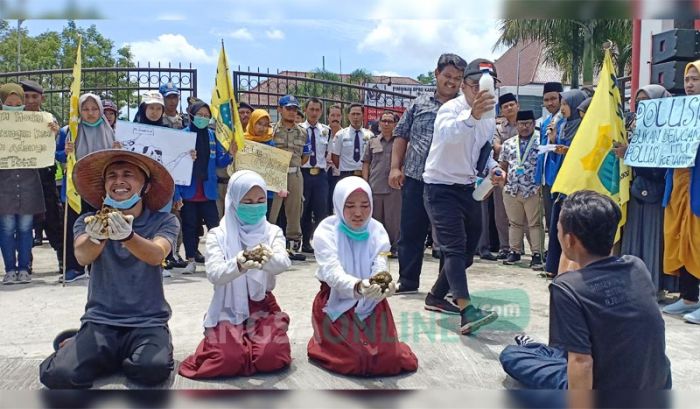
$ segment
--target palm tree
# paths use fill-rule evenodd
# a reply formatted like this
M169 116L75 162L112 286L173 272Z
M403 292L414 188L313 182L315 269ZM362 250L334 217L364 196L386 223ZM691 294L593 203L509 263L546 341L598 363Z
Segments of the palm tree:
M564 72L564 80L570 80L573 88L577 88L579 84L579 77L583 72L583 83L589 85L593 83L594 73L594 67L601 67L604 54L597 51L605 41L610 40L624 51L626 45L631 43L632 24L630 20L624 19L589 19L585 20L565 19L502 19L500 25L501 35L494 47L505 46L510 47L522 42L538 41L545 46L545 58ZM624 70L631 55L621 51L618 55L618 70L622 67L623 72L618 72L618 75L624 75Z

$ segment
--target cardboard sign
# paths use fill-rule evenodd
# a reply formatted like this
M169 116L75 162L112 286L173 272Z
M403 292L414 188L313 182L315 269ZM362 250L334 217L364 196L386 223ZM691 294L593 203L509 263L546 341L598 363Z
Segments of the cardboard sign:
M55 162L56 135L50 130L49 125L54 119L50 113L42 112L20 112L0 111L0 169L19 169L42 168L52 166Z

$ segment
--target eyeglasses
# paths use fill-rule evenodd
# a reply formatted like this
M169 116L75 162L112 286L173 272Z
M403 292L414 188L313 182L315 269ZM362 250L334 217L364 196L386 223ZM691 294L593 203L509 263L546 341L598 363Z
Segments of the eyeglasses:
M527 121L518 121L517 124L518 127L527 127L534 126L534 121L529 120Z
M384 119L380 121L381 123L390 124L394 123L396 121L390 120L384 120Z
M478 83L472 84L470 84L470 82L466 80L465 80L463 84L474 92L478 92L479 90L479 85Z

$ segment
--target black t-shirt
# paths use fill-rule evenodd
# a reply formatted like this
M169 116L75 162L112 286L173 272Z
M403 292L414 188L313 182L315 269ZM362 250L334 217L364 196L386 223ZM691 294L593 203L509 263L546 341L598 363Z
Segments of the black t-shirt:
M550 346L576 353L593 355L593 387L597 389L663 389L670 380L670 363L665 354L665 325L656 301L656 294L648 270L641 260L632 256L606 258L593 263L580 270L565 273L555 278L550 286Z

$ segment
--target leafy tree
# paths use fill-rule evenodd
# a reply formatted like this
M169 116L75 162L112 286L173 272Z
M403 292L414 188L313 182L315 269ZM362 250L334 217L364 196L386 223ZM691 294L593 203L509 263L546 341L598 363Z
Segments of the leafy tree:
M537 41L542 43L546 47L545 58L564 72L564 80L570 80L573 88L579 87L579 78L582 74L584 84L589 85L593 83L594 69L601 66L604 54L600 50L603 43L610 40L618 47L624 48L631 43L632 24L630 20L624 19L503 19L500 25L501 35L494 48L502 45L510 47L522 42ZM622 76L631 56L630 52L619 52L617 60L618 76Z
M87 28L78 27L74 21L68 21L62 32L48 31L32 37L24 27L19 32L11 27L7 21L0 19L0 72L17 72L17 40L20 35L22 48L20 65L21 71L48 70L62 68L71 68L75 62L78 38L82 36L82 68L99 67L134 67L133 56L128 46L115 49L114 41L103 36L93 24ZM130 80L127 72L89 72L84 70L82 76L82 84L81 88L84 92L93 91L115 100L119 106L129 105L133 106L136 99L134 92L122 90L106 93L107 88L133 88L138 85ZM68 110L68 92L61 93L47 93L47 100L43 108L55 114L60 121L66 122ZM31 76L47 90L67 90L72 80L70 74L43 74ZM21 74L5 78L6 81L17 81L27 76Z
M428 74L419 74L416 78L421 84L428 85L435 85L436 81L434 71L430 71L426 73Z

